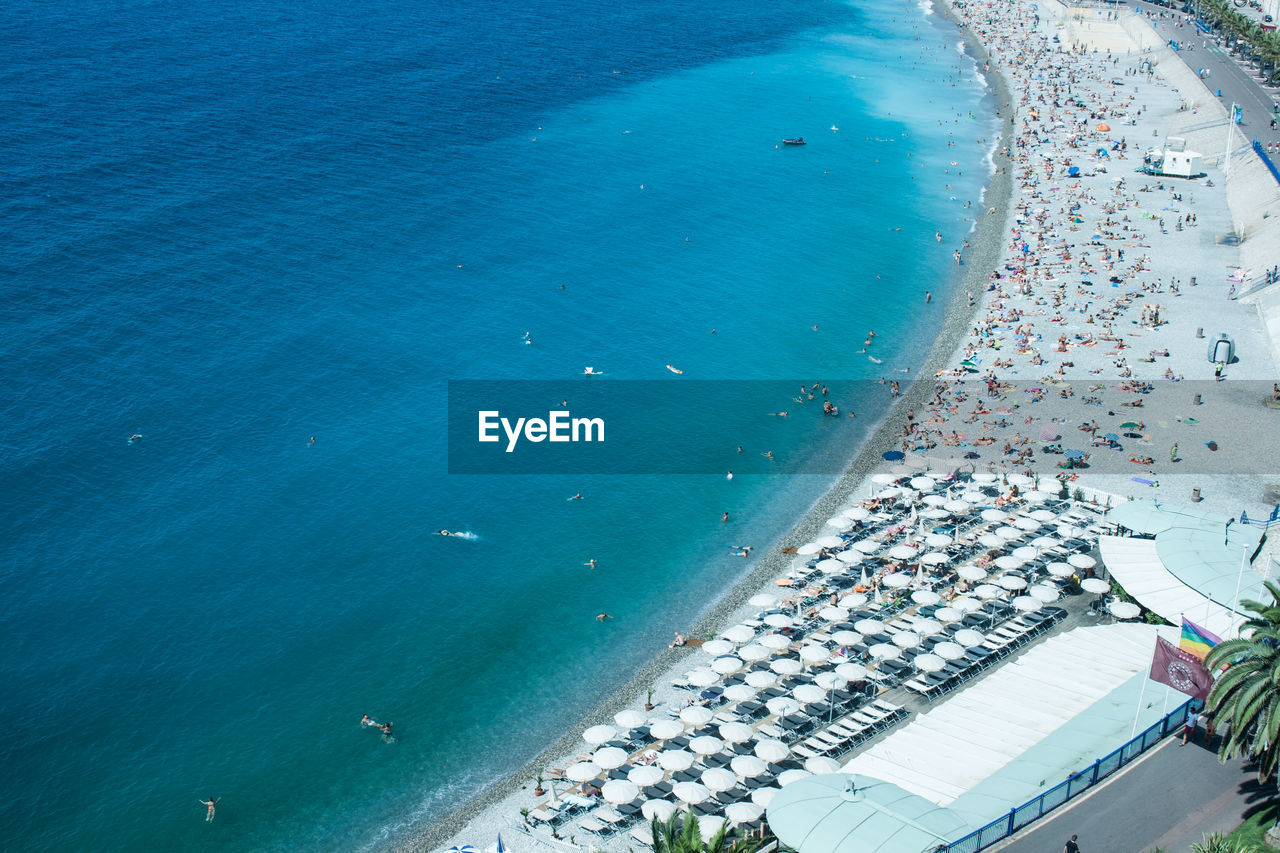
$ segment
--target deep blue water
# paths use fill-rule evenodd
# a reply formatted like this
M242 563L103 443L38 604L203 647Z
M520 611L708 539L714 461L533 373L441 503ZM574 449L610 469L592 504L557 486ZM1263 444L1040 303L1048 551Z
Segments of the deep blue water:
M751 564L728 554L731 544L771 542L831 482L829 477L620 476L461 477L447 475L445 392L448 379L582 379L584 364L621 379L669 379L668 362L699 379L849 380L917 364L928 347L985 174L992 108L950 30L911 5L877 8L811 0L527 4L354 2L8 4L0 13L0 182L0 355L5 369L0 400L0 626L3 630L0 813L7 848L28 850L347 849L369 846L427 824L534 754L686 627ZM858 432L834 440L811 416L761 423L745 451L849 456ZM392 746L356 724L362 712L397 722ZM884 399L847 399L869 426ZM883 369L856 352L872 327ZM224 797L212 826L195 800ZM475 531L474 542L434 535L440 527ZM724 468L733 468L738 436L725 436ZM802 150L778 146L792 134L810 141Z

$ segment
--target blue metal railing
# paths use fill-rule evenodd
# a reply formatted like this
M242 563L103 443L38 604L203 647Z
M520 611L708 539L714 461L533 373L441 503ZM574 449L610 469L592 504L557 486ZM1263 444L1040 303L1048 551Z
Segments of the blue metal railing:
M970 834L938 849L936 853L976 853L1012 835L1100 782L1180 728L1186 719L1188 700L1108 756L1102 758L1036 797Z
M1255 140L1252 144L1254 150L1271 173L1276 181L1280 184L1280 171L1265 151L1261 143Z

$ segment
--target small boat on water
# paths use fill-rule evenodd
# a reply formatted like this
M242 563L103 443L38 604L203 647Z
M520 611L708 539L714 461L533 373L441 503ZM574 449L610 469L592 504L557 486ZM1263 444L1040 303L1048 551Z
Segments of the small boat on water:
M790 145L801 146L806 144L802 136L795 138L785 138L782 140L785 145Z

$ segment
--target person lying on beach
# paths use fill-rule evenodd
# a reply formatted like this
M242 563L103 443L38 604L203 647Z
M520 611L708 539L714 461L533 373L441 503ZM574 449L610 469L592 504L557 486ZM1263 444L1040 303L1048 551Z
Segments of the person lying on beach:
M678 632L675 632L675 639L669 644L669 648L675 648L684 646L686 642L685 638Z

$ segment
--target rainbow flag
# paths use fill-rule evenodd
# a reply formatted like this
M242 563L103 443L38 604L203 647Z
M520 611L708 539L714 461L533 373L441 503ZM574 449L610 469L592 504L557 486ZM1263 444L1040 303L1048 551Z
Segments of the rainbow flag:
M1207 630L1183 618L1179 648L1203 660L1211 648L1221 642L1220 638Z

